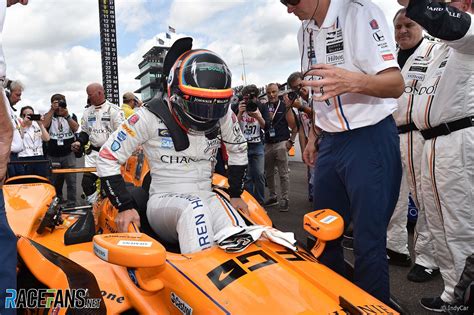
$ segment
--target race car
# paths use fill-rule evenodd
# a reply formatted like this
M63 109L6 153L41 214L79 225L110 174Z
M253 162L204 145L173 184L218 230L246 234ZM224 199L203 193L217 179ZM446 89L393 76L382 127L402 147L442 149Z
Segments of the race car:
M47 179L35 175L9 178L3 187L8 220L18 238L18 288L14 306L29 314L286 314L398 314L395 310L384 304L320 263L316 257L323 251L325 242L339 237L343 230L342 218L328 208L307 214L304 220L304 229L319 240L309 252L297 244L295 249L290 249L262 237L239 252L231 253L217 246L192 254L180 254L178 244L167 244L160 241L159 235L150 230L140 232L135 228L129 233L117 233L114 221L117 211L106 197L101 199L92 207L82 206L66 208L59 205L54 188ZM123 167L124 176L130 183L130 189L139 191L147 180L145 160L136 155ZM248 203L251 215L245 218L249 225L259 225L271 229L272 223L265 210L245 191L242 198ZM215 175L213 181L215 192L226 198L226 178ZM146 195L138 195L136 200L146 204Z

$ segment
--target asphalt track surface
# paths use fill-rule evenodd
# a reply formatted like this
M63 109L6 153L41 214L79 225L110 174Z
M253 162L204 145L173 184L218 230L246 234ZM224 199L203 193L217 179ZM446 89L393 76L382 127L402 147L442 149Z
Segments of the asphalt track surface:
M305 244L308 235L303 228L303 215L313 210L312 205L308 200L307 186L306 181L306 167L301 161L300 150L297 149L296 156L290 159L289 165L290 171L290 192L289 197L290 201L289 212L280 212L277 206L268 208L267 211L276 228L281 230L294 232L297 240ZM416 283L408 281L406 276L410 269L409 267L391 266L390 267L390 281L391 293L409 314L438 314L440 313L430 312L422 308L419 303L420 298L438 296L442 293L443 287L443 282L440 275L427 283ZM81 188L80 184L82 175L78 173L77 178L77 183L78 199L79 203L83 202L80 197ZM354 259L351 251L345 250L345 256L350 262ZM414 253L412 244L413 235L409 234L409 241L410 253ZM77 166L83 165L83 160L78 160ZM66 192L64 188L64 196L66 196ZM412 262L414 258L412 254Z

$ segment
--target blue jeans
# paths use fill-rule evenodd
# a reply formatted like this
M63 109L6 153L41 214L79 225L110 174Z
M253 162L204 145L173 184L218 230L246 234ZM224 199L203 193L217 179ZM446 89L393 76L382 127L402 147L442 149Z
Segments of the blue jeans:
M16 275L17 255L17 251L16 247L17 239L10 227L7 221L3 194L3 190L1 190L0 195L0 266L0 314L4 315L9 314L16 314L16 310L12 309L4 309L5 303L6 289L16 289Z
M245 184L245 188L249 193L253 195L260 204L264 203L265 176L264 173L264 145L261 141L260 143L249 143L248 148L248 167L246 179Z
M375 125L344 132L330 134L325 132L319 147L318 157L315 168L314 193L314 209L330 208L336 211L343 217L346 227L352 220L354 235L354 254L355 258L354 273L354 283L383 302L388 304L390 295L388 262L386 256L386 241L387 227L398 199L402 172L398 133L392 115ZM344 276L344 257L340 239L328 242L325 250L319 260L324 264Z

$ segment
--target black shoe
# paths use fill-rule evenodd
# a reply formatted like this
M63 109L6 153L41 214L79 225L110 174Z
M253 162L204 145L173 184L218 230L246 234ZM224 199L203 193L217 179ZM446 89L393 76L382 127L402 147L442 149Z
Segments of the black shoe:
M282 199L279 204L279 211L282 212L288 212L289 210L289 203L288 199Z
M278 204L278 200L277 197L272 197L274 198L270 198L265 202L264 206L265 206L269 207L274 206Z
M424 308L431 311L435 312L444 313L448 309L449 303L444 302L440 297L436 297L432 298L422 298L420 301L420 305Z
M418 264L415 264L411 269L407 276L407 280L414 282L425 282L430 280L440 274L440 273L439 269L433 269L427 268Z
M389 264L395 265L398 266L407 267L411 266L411 259L409 255L404 254L393 251L387 248L387 257Z

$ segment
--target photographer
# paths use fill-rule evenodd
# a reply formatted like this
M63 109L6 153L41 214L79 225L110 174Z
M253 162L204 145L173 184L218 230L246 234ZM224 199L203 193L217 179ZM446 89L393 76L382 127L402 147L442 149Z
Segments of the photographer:
M308 140L310 132L313 132L311 127L312 121L312 109L308 105L307 100L308 102L309 94L307 88L303 87L301 83L304 80L302 72L294 72L287 78L287 87L291 89L290 93L284 95L285 104L292 107L297 110L297 120L299 124L298 135L302 156ZM313 199L312 192L313 189L312 184L312 180L314 173L314 167L310 166L307 166L308 194L308 199L311 203Z
M50 137L47 131L43 125L43 123L41 115L35 115L32 106L25 106L21 109L20 116L22 118L20 131L23 142L23 150L18 154L19 158L19 161L27 161L44 160L43 151L43 141L49 141ZM27 164L23 165L23 175L37 175L47 177L48 173L47 165L44 163L38 163L36 164Z
M289 126L296 137L296 123L294 115L284 102L279 99L279 88L276 83L272 83L267 86L266 91L268 99L267 107L270 114L270 121L269 125L266 129L265 138L265 173L270 195L264 206L272 206L278 204L278 200L276 192L275 179L275 167L278 171L280 180L281 194L281 198L279 203L280 211L285 212L289 210L289 201L288 197L289 183L288 160L288 152L294 143L294 138L290 138Z
M47 156L52 162L61 164L61 168L72 168L76 166L76 160L74 155L71 150L71 145L74 141L74 134L79 128L75 114L70 115L68 110L65 96L61 94L54 94L51 98L51 107L44 117L44 126L49 130L50 138L47 148ZM64 180L66 180L67 188L67 203L74 206L76 202L76 174L53 174L52 181L55 187L57 196L62 202L66 202L62 195Z
M8 108L9 113L12 124L14 129L13 132L13 140L11 146L10 161L18 161L18 153L22 151L23 147L20 131L21 126L18 118L15 113L16 109L13 107L21 100L21 96L24 89L24 85L19 81L13 81L5 79L4 83L6 90L5 92L10 106ZM23 171L22 165L18 164L15 165L11 164L8 167L8 176L11 177L21 175Z
M242 90L243 100L238 103L238 108L232 108L236 114L242 130L248 144L248 168L245 183L246 190L250 192L260 204L264 204L264 189L265 185L264 164L264 146L262 129L269 125L270 116L267 107L260 103L258 99L259 91L255 85L248 85Z

